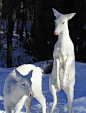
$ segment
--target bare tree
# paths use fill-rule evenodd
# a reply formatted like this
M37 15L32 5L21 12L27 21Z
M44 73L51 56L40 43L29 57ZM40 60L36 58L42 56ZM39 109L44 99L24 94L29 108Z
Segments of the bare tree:
M3 3L3 10L2 15L3 13L3 18L4 18L8 21L8 25L7 28L8 26L7 35L7 66L8 68L12 67L12 38L13 34L14 20L14 13L15 9L14 11L15 7L15 0L10 0L12 1L8 0L4 0Z

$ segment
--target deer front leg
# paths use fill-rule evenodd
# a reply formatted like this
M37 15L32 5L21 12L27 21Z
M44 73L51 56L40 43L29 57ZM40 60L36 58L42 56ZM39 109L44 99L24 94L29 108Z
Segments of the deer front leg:
M59 73L59 59L56 59L56 66L57 66L56 70L57 78L56 76L57 79L56 80L57 90L60 90L60 86Z
M30 99L31 98L27 98L25 101L26 113L30 113L30 110L32 103Z
M7 105L4 104L4 106L6 113L12 113L12 111L11 106Z
M65 84L66 80L67 69L72 62L73 62L74 58L74 56L67 55L67 59L64 64L64 72L63 83L61 87L63 90L65 88Z
M19 113L23 106L25 102L25 101L28 97L27 96L23 96L16 105L14 111L14 113Z

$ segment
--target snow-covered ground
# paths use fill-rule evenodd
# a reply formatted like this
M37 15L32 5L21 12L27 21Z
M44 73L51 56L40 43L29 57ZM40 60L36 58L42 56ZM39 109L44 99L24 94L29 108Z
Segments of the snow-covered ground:
M86 113L86 64L84 63L82 63L76 62L76 80L74 94L73 109L73 113ZM3 104L4 102L3 97L4 99L3 91L4 83L7 76L14 68L1 68L0 66L0 113L4 113L5 112L4 110L4 106ZM43 93L46 98L47 113L49 113L51 109L53 102L52 96L49 90L49 74L44 74L43 78L42 82L43 80L42 90L43 88ZM68 110L67 97L63 90L61 90L57 95L59 99L58 102L57 106L55 108L54 113L68 113ZM42 113L42 111L40 103L34 98L30 99L32 100L31 113ZM25 108L24 106L21 112L25 112Z

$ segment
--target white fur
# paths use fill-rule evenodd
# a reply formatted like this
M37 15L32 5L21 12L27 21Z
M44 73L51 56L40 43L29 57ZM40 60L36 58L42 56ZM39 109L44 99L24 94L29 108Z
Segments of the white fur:
M11 113L12 111L12 109L14 109L14 113L19 113L19 112L22 108L25 103L26 111L26 113L30 113L30 107L31 101L29 97L30 94L34 94L34 97L39 101L42 106L42 112L45 113L46 113L46 100L42 93L42 80L43 70L42 72L41 68L35 66L30 64L26 64L22 65L13 70L8 76L5 81L4 88L4 106L6 113ZM25 86L22 85L25 84Z
M54 15L56 17L55 24L55 34L58 34L58 40L55 45L54 47L53 58L54 59L52 72L49 78L49 84L50 90L53 96L53 105L51 111L51 113L52 113L57 103L57 98L56 94L60 89L60 88L64 89L64 90L67 95L68 99L69 113L72 113L72 104L74 93L75 76L75 61L74 50L74 46L71 40L69 35L68 24L68 20L72 18L75 14L76 13L68 14L64 15L59 13L57 10L53 9Z

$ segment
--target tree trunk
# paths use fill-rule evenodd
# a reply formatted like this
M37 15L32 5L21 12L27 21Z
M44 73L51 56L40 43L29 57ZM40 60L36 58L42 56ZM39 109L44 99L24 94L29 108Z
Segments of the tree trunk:
M7 39L7 67L10 68L12 67L12 39L13 33L14 23L13 19L16 19L14 18L15 6L15 0L11 0L13 1L9 1L9 9L8 7L9 12L7 17L8 19L8 26ZM13 13L13 11L14 11L14 12Z
M11 17L10 19L9 17L8 22L8 27L7 40L7 67L10 68L12 67L12 41L13 31L14 23Z

